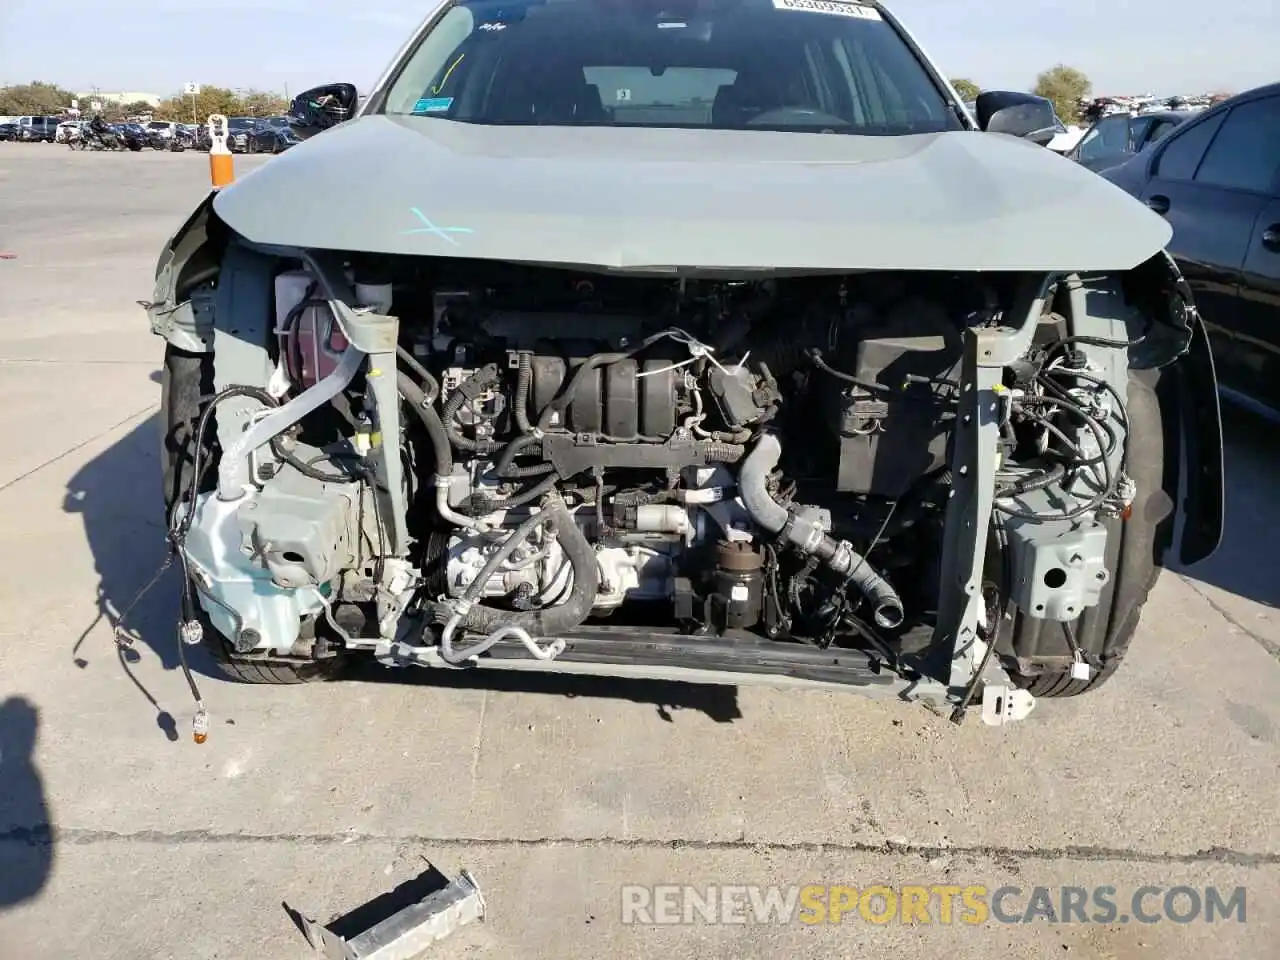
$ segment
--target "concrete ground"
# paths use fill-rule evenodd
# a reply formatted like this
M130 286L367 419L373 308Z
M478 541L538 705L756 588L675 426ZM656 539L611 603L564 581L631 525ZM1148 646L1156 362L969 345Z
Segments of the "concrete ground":
M190 742L191 701L174 657L174 579L167 579L133 614L143 639L134 655L118 658L107 622L149 578L164 554L157 461L158 342L135 301L149 296L156 251L206 189L207 163L200 155L78 155L56 146L0 144L0 253L0 332L0 959L299 958L308 954L281 901L327 921L420 873L425 859L449 874L468 867L487 893L490 917L437 948L438 957L596 958L653 954L674 958L828 956L1157 958L1280 957L1280 582L1274 563L1280 457L1273 428L1229 413L1230 532L1215 559L1160 579L1128 663L1104 690L1077 701L1043 702L1027 721L997 731L972 720L959 729L917 707L847 694L367 671L350 683L292 688L237 686L196 671L215 723L208 744ZM1247 887L1247 922L873 925L854 914L834 924L623 925L623 885L683 884L1018 885L1004 912L1023 910L1035 886L1115 887L1122 914L1139 886Z

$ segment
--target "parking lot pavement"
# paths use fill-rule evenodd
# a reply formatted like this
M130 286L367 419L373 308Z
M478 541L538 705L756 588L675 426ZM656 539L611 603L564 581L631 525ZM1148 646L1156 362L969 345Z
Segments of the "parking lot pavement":
M188 735L192 707L173 648L174 582L170 579L136 609L137 653L118 658L107 625L162 560L156 382L160 349L135 301L149 296L155 252L206 188L208 164L200 154L75 154L57 147L0 144L0 249L18 257L0 261L0 806L0 958L297 958L308 954L280 901L327 920L421 872L424 858L449 874L469 867L488 895L490 918L437 948L438 957L595 958L652 954L679 958L867 955L975 958L1259 958L1280 956L1280 622L1280 586L1268 548L1280 516L1274 495L1280 459L1269 428L1229 414L1230 532L1219 556L1193 570L1166 572L1156 587L1128 663L1102 692L1074 701L1043 701L1028 720L997 731L972 720L959 729L917 707L829 692L365 671L348 683L292 688L236 686L196 672L214 721L209 743L196 747ZM623 924L623 885L809 884L1019 886L1006 911L1022 912L1035 886L1116 887L1120 901L1140 886L1247 887L1247 922L874 925L852 913L839 924Z

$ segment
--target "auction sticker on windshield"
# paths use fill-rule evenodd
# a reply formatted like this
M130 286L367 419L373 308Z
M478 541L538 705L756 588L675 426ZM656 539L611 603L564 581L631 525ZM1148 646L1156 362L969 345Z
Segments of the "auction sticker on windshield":
M861 19L879 21L883 19L877 9L852 0L772 0L776 9L819 13L851 17Z

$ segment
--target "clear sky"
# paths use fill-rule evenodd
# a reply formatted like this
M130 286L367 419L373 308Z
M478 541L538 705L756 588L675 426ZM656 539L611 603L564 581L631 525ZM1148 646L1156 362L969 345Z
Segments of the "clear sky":
M128 90L168 95L187 81L295 92L314 83L346 79L367 90L430 5L416 0L0 0L0 84L43 79L74 90ZM1268 0L1194 0L900 0L889 4L948 75L970 77L985 88L1028 89L1039 70L1063 61L1089 74L1096 93L1192 93L1221 88L1234 91L1280 80L1280 13Z

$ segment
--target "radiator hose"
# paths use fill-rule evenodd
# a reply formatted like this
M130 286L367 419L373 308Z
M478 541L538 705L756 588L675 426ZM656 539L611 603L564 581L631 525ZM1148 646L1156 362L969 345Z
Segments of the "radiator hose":
M477 519L465 516L452 508L448 496L450 485L455 482L454 465L449 434L440 416L436 413L430 397L401 369L397 374L397 383L400 394L420 420L430 439L434 460L434 482L436 489L436 509L443 519L458 526L482 530L485 526Z
M871 603L876 624L888 630L900 626L904 618L902 603L895 589L846 541L838 541L828 535L818 522L800 516L775 501L767 490L767 479L780 460L781 446L777 436L766 432L743 462L738 479L739 491L744 507L755 523L770 533L780 535L800 552L815 557L854 586Z
M472 581L460 600L452 602L452 613L441 636L440 647L441 658L458 667L506 638L519 640L536 659L553 659L564 649L564 640L556 640L544 647L539 646L532 637L554 637L578 627L586 618L596 600L599 574L595 553L562 500L558 496L548 502L545 509L533 515L517 527ZM570 595L566 601L548 609L524 612L505 611L475 603L489 579L520 545L540 526L550 520L572 569L573 579ZM472 632L486 634L485 638L462 650L453 648L453 636L460 627Z

